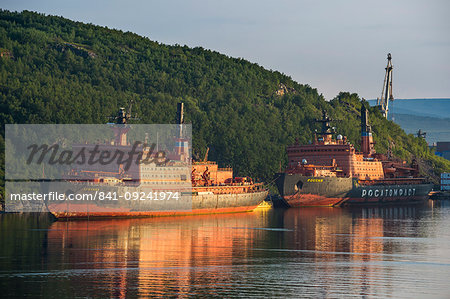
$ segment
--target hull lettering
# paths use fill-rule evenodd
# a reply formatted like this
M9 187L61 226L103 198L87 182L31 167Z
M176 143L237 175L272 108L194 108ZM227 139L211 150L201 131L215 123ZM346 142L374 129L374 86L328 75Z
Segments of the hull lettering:
M365 189L361 189L361 197L364 198L373 198L384 197L399 197L412 196L416 195L416 189L414 188L393 188L383 189L363 188Z

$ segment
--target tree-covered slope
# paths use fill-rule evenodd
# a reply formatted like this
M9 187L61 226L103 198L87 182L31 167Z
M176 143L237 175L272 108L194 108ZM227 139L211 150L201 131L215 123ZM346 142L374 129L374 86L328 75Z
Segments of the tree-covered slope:
M125 106L133 99L136 104L132 109L139 117L141 123L174 123L176 103L182 100L185 104L187 122L192 122L194 154L203 156L207 147L211 148L209 157L224 166L233 166L237 175L248 175L267 180L285 163L285 146L298 138L302 144L311 140L316 126L313 119L321 117L321 109L327 109L331 115L344 121L337 124L339 133L348 135L355 144L359 143L359 129L358 110L361 104L357 95L342 93L332 102L327 102L314 88L294 82L290 77L275 71L270 71L245 60L233 58L206 49L164 45L135 34L68 20L61 17L47 16L31 12L14 13L0 10L0 116L2 124L1 141L3 147L4 123L105 123L118 107ZM449 163L431 155L423 142L406 134L396 125L383 119L374 111L371 117L378 149L385 152L388 138L396 142L396 152L403 158L411 158L411 154L420 155L436 164L438 171L445 170L450 171ZM281 83L285 88L285 95L276 95Z

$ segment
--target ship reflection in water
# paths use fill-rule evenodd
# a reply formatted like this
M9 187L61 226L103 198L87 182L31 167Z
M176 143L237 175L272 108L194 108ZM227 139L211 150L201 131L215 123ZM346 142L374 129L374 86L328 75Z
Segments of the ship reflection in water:
M430 202L423 206L379 207L346 209L326 208L312 208L280 210L258 210L252 213L147 219L134 219L91 221L65 221L51 222L21 215L0 215L0 286L6 296L98 297L199 296L233 296L332 297L341 296L446 297L450 292L447 279L450 272L450 201L437 203Z

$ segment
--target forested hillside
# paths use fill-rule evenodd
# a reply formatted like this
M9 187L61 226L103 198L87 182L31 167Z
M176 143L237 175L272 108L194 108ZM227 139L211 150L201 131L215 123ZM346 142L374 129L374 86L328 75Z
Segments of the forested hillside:
M136 104L132 109L140 118L139 123L171 123L175 122L176 102L185 102L187 122L192 123L194 155L202 157L209 146L209 157L223 166L233 166L237 175L249 175L268 181L285 161L285 146L298 138L301 143L310 142L317 127L314 118L320 118L322 109L326 109L332 117L342 120L336 124L338 132L346 135L357 147L359 143L359 110L361 102L356 94L342 93L329 103L314 88L295 82L288 76L275 71L270 71L248 61L229 57L200 47L168 46L134 34L31 12L14 13L0 10L0 93L1 143L4 147L4 123L105 123L118 107L125 106L133 99ZM418 155L432 163L437 171L450 171L450 163L432 155L424 142L404 133L399 126L383 119L376 109L372 108L371 120L373 125L377 150L385 153L389 139L395 142L394 152L401 158L411 159L413 155ZM2 178L5 165L2 160Z

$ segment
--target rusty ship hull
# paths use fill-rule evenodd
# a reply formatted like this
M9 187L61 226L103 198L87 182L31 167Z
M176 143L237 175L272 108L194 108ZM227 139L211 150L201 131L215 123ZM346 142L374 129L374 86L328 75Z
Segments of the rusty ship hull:
M371 182L366 185L360 183L358 179L352 178L322 177L314 177L298 174L278 173L276 183L281 196L285 203L291 207L337 206L356 205L385 204L389 204L418 203L428 199L428 195L432 188L432 184L420 183L412 179L380 180Z
M59 219L116 218L133 218L146 217L179 216L226 213L249 212L255 209L268 195L268 191L264 189L246 193L245 192L214 194L211 190L218 187L211 187L197 188L190 197L192 204L188 209L184 208L171 210L157 209L140 210L135 207L131 201L91 202L79 204L71 204L66 202L60 203L50 203L46 205L49 212ZM135 192L129 188L125 191L115 187L110 187L100 186L104 192L115 192L118 194L125 192ZM82 187L77 193L88 193ZM90 191L96 189L89 186Z

